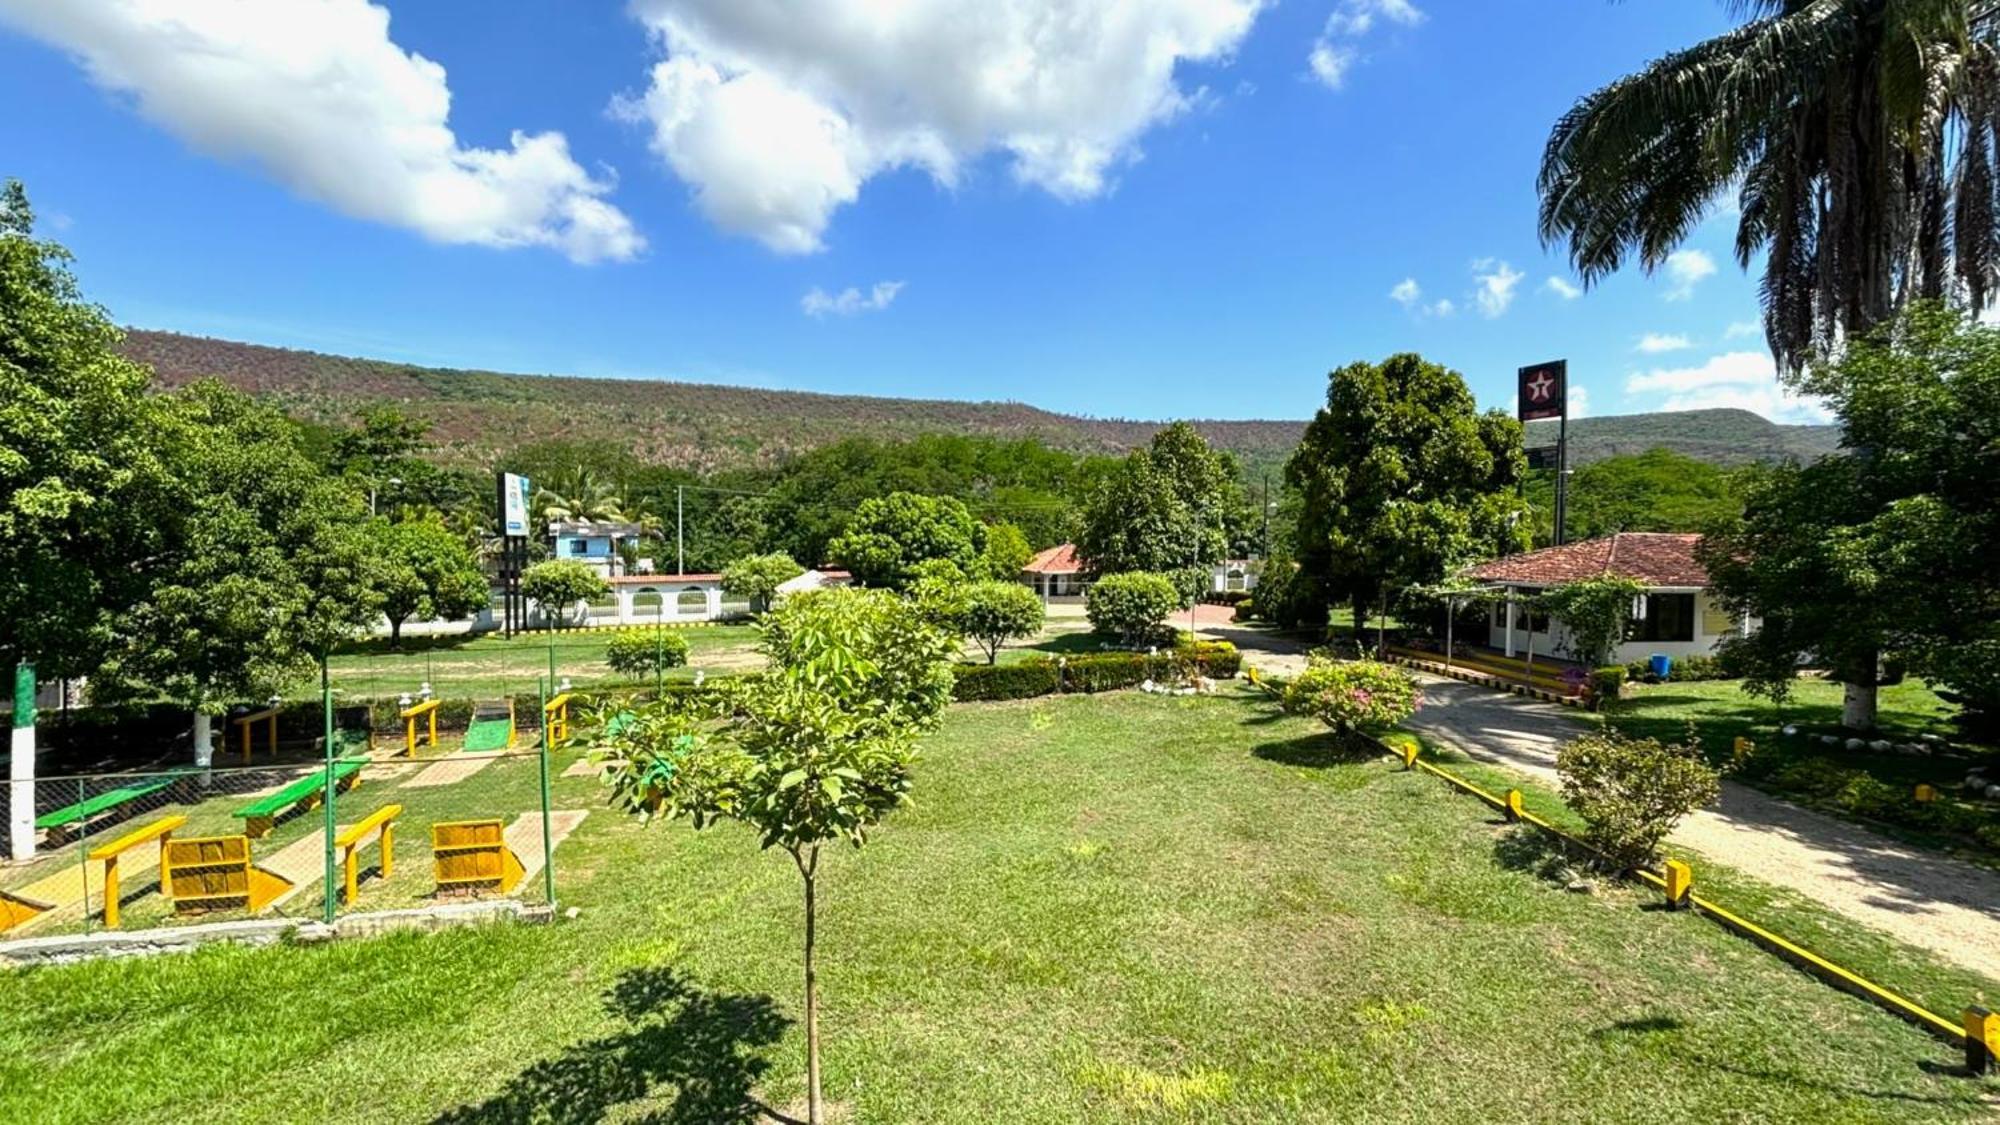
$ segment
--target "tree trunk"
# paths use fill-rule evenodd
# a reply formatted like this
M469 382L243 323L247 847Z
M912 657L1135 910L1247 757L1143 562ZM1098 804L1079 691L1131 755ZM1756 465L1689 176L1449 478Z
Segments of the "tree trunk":
M390 618L391 632L390 651L395 652L401 651L400 640L400 632L403 622L400 618Z
M1845 683L1842 716L1842 727L1859 731L1871 731L1876 727L1878 689L1871 676L1866 682L1850 681Z
M997 656L998 642L996 642L988 648L989 656L989 666L997 665Z
M1366 653L1366 640L1365 633L1368 605L1368 599L1365 595L1356 593L1352 598L1353 630L1357 653Z
M213 749L211 726L211 716L203 710L195 709L192 714L192 736L194 761L195 767L206 769L211 765Z
M816 923L815 891L818 844L808 847L805 859L793 854L803 878L805 911L804 969L805 985L805 1019L808 1059L808 1125L823 1125L816 977L815 961Z

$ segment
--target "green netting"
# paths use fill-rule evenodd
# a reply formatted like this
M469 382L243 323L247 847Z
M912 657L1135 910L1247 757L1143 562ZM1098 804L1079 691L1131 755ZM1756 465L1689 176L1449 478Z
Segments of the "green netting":
M508 747L512 733L512 721L506 718L490 719L475 719L468 726L464 740L464 749L470 751L500 750Z

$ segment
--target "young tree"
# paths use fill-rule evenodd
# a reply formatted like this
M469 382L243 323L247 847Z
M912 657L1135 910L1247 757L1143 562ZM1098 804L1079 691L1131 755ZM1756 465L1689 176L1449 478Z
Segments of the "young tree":
M1164 575L1142 572L1127 572L1102 576L1090 586L1086 594L1086 614L1096 632L1117 637L1127 644L1144 643L1158 634L1163 620L1184 603L1172 581Z
M391 628L391 649L400 649L400 628L410 618L457 620L475 613L490 603L491 589L474 553L460 536L435 517L397 522L372 521L371 532L376 553L378 594Z
M923 623L908 603L882 590L842 589L804 593L786 600L762 620L769 670L725 691L709 711L687 701L663 701L647 706L610 741L613 801L642 816L686 817L699 829L722 819L745 822L760 832L762 847L785 851L802 880L804 911L803 955L809 1123L823 1123L817 974L817 893L822 845L840 841L862 848L873 829L908 797L918 737L934 727L951 690L950 641Z
M1568 635L1567 654L1588 668L1601 665L1621 638L1635 599L1645 593L1644 585L1630 578L1604 575L1562 584L1545 591L1540 600L1540 608L1562 623Z
M335 643L367 625L380 612L376 561L359 502L304 454L295 429L280 413L218 383L202 381L155 401L149 431L164 470L140 501L158 535L141 567L145 595L126 615L92 684L99 698L165 698L193 712L195 761L206 766L211 752L210 717L233 702L261 701L306 679Z
M551 630L566 622L568 612L578 604L602 597L609 592L609 584L598 572L579 560L545 560L527 567L521 574L520 585L521 593L539 607Z
M1026 536L1018 526L1009 522L1000 522L986 526L985 544L976 571L986 579L1015 582L1034 553Z
M1719 776L1702 758L1698 747L1663 743L1653 738L1634 738L1613 730L1580 736L1559 748L1556 765L1566 803L1586 821L1585 838L1621 870L1650 863L1660 843L1686 813L1713 802L1719 795Z
M804 569L788 555L780 552L739 558L722 569L723 590L731 596L744 598L749 602L753 613L762 613L769 609L781 584L804 573Z
M1160 429L1147 448L1133 452L1107 476L1086 505L1077 550L1095 573L1142 571L1176 575L1181 586L1193 586L1187 575L1228 556L1231 544L1230 528L1247 524L1249 518L1233 457L1214 451L1193 427L1183 422Z
M984 526L975 521L963 503L953 498L898 492L865 500L859 505L847 530L829 544L828 550L835 561L848 568L863 585L900 589L913 579L913 567L927 560L943 560L968 573L975 565L984 542Z
M1285 469L1287 482L1301 498L1293 545L1300 568L1297 580L1317 588L1325 598L1353 606L1357 637L1368 614L1386 596L1409 586L1436 584L1457 565L1525 543L1517 484L1525 465L1520 424L1499 411L1480 413L1460 374L1406 352L1379 363L1355 362L1330 374L1326 406L1318 412Z
M974 640L987 652L990 664L997 663L997 651L1006 641L1034 636L1042 629L1045 615L1043 604L1028 587L1017 581L981 581L964 588L963 604L957 615L957 632Z

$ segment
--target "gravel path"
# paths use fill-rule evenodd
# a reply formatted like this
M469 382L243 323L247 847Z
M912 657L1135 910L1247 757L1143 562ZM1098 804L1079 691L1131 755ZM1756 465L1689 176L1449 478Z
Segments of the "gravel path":
M1670 837L1675 844L1789 890L1902 941L1933 952L1965 968L1989 974L2000 972L2000 874L1902 844L1862 828L1779 800L1745 786L1725 780L1717 806L1691 814ZM1563 707L1419 672L1426 705L1404 725L1469 757L1513 770L1556 790L1560 786L1554 768L1557 745L1587 728L1582 717ZM1283 676L1304 667L1303 645L1240 628L1204 630L1237 643L1260 669Z

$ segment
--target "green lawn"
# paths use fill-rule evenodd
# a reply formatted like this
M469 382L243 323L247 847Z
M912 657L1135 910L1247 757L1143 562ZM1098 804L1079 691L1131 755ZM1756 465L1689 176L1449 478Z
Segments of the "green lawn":
M1781 736L1781 727L1791 723L1812 734L1837 732L1841 710L1842 686L1820 680L1801 680L1794 686L1793 697L1781 706L1743 692L1737 680L1633 685L1632 696L1606 710L1607 722L1633 733L1683 742L1691 727L1711 758L1719 763L1731 760L1734 738L1746 735L1756 743L1756 753L1735 776L1747 783L1795 801L1842 816L1867 821L1913 843L1948 850L1985 863L2000 863L2000 810L1990 802L1961 800L1960 783L1975 762L1994 760L1993 748L1959 746L1965 757L1887 754L1869 750L1848 751L1843 744L1830 747L1813 738ZM1918 679L1879 689L1881 737L1904 742L1928 733L1953 740L1952 707ZM1933 785L1942 794L1940 804L1927 809L1916 804L1913 791L1920 782Z
M956 707L922 760L914 807L897 814L865 852L835 851L823 871L821 943L828 1096L852 1122L1780 1120L1929 1121L1989 1119L2000 1085L1952 1076L1953 1052L1879 1010L1809 979L1699 918L1648 909L1648 896L1616 886L1581 896L1538 874L1539 850L1430 777L1333 755L1326 734L1247 695L1178 699L1126 693ZM582 913L571 923L59 967L0 975L0 1121L750 1121L749 1098L788 1108L801 1101L797 875L743 830L638 825L598 809L558 855L560 897ZM2000 984L1948 969L1724 871L1708 870L1705 888L1947 1012ZM587 779L558 779L557 805L577 808L597 798Z
M621 683L604 661L610 631L529 632L509 638L497 634L404 638L400 650L392 650L384 637L344 646L330 661L334 687L350 700L382 698L415 692L427 680L437 695L448 698L490 698L512 693L533 694L537 678L547 676L553 647L557 677L569 677L576 687ZM739 671L757 664L755 629L748 625L722 625L674 629L690 643L689 667L673 671L674 678L688 678L697 668L715 672Z

